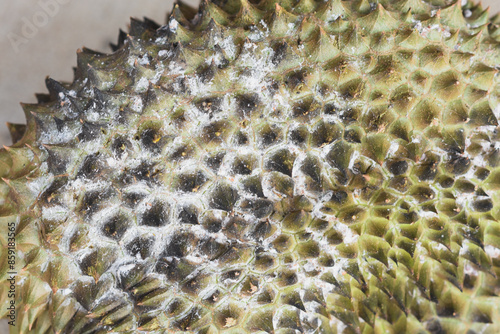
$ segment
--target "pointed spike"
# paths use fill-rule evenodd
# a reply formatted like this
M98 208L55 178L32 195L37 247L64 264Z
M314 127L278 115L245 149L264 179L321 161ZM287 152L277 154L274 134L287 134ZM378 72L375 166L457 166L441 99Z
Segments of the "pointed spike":
M185 26L189 26L190 22L190 21L185 15L184 11L183 11L178 3L176 3L172 11L168 17L166 22L170 22L172 18L176 20L178 22Z
M312 0L299 0L299 2L294 6L293 10L295 13L302 14L310 13L314 11L317 7L318 6L316 1Z
M146 17L144 17L143 20L144 24L151 30L156 30L160 28L160 25L156 22L155 21L150 19Z
M205 46L208 48L212 48L223 39L224 35L224 31L222 26L218 24L215 20L211 19L206 29L205 29L207 36Z
M327 1L318 9L317 15L320 19L326 23L330 23L340 18L346 18L350 16L348 9L341 0L333 0Z
M76 152L72 149L67 148L53 145L43 145L47 152L49 157L47 161L49 172L55 175L61 175L67 173L67 166L70 161L76 161L74 156Z
M482 40L488 37L488 24L484 24L486 25L478 26L471 26L470 29L469 34L476 34L480 32L484 33L483 34L483 36Z
M458 42L459 37L460 33L460 29L454 30L456 31L451 32L451 36L444 41L445 45L449 47L450 49L454 49Z
M27 126L24 124L17 124L6 122L7 126L10 133L13 144L15 144L19 141L21 140L25 133Z
M75 73L75 78L79 78L82 79L87 78L87 73L88 65L91 64L93 57L87 53L83 52L83 50L78 48L77 53L77 67Z
M36 121L32 115L30 109L29 105L24 103L20 103L20 105L22 109L25 116L26 122L26 129L24 133L23 140L25 142L33 142L36 138Z
M140 38L144 38L145 35L153 35L156 30L153 25L151 25L147 22L131 17L130 20L130 25L129 34L132 36Z
M404 1L396 2L395 7L398 10L403 13L407 13L410 9L412 13L419 15L427 13L430 11L431 6L422 0L408 0Z
M134 50L141 47L138 41L142 40L141 39L131 35L132 34L127 34L126 36L126 40L125 45L130 47L129 48L132 50Z
M10 193L9 197L11 197L16 202L18 206L17 208L18 212L23 212L28 207L32 204L35 199L33 192L28 188L28 181L26 177L22 177L18 179L13 179L1 178L8 186L10 189Z
M435 16L432 17L426 20L422 21L422 26L425 27L430 27L428 28L434 27L431 29L426 29L424 34L426 39L432 41L438 42L442 42L444 38L444 36L442 32L444 29L443 25L441 23L441 19L440 15L441 15L440 9L438 9Z
M490 20L491 24L500 25L500 13L496 13L498 14L493 15Z
M195 17L198 12L197 8L191 6L187 3L181 0L177 0L175 5L176 5L183 15L188 21L191 21Z
M77 137L80 142L88 142L93 140L96 139L103 126L99 124L95 124L87 122L84 122L81 127L81 131L79 135Z
M301 22L298 29L299 43L302 43L302 41L305 41L311 38L311 36L316 36L314 35L318 34L319 30L318 26L313 22L305 17L304 17Z
M26 143L26 144L23 145L25 146L31 150L35 156L35 159L39 160L40 158L40 151L39 153L38 149L36 150L34 150L33 146Z
M348 32L351 26L350 20L343 19L342 17L338 17L336 20L332 21L329 25L325 25L324 27L325 31L331 34L335 34L340 36L339 37Z
M175 43L179 42L186 43L193 40L194 33L190 30L186 28L181 24L172 16L170 16L168 24L158 30L159 34L165 34L169 43Z
M143 24L143 22L133 17L130 18L129 34L132 36L137 37L141 37L147 30L147 29Z
M376 33L394 30L399 26L399 22L379 3L374 11L367 15L359 19L358 21L363 30L372 33Z
M32 117L31 111L33 106L37 106L37 105L20 102L20 105L23 110L23 111L25 115L26 120L28 121L32 120L33 116Z
M63 333L65 328L71 326L73 321L78 318L78 307L79 305L75 298L61 293L58 288L60 284L57 284L58 280L65 278L66 274L71 271L66 265L66 269L60 265L60 258L57 258L59 263L56 265L52 264L56 261L52 261L49 267L50 277L48 280L53 290L53 309L58 316L55 317L53 323L54 329L54 333Z
M127 39L127 35L128 35L126 32L121 29L120 28L119 33L118 42L119 46L123 46L125 43Z
M499 70L495 69L494 67L490 67L485 65L481 63L477 63L469 71L470 78L471 82L473 82L475 87L486 91L493 86L494 79L498 74Z
M92 101L96 103L96 107L99 109L103 109L105 106L108 99L108 96L101 91L98 87L94 87L93 92L93 97Z
M52 123L53 119L52 115L49 113L39 113L35 111L30 111L31 117L34 121L34 126L36 137L39 138L42 134L47 132L54 124Z
M225 12L219 7L211 1L205 0L200 5L201 20L197 24L198 29L205 29L208 25L212 19L218 24L225 26L229 23L229 15Z
M483 37L483 32L482 30L478 32L478 33L471 36L464 36L462 43L459 46L459 50L462 52L466 52L473 53L478 47Z
M114 72L108 72L101 70L97 69L90 65L88 65L87 76L88 74L89 83L90 87L91 87L104 91L112 90L116 84L116 76L113 76Z
M12 180L23 176L28 174L31 170L35 169L38 163L36 160L36 156L33 151L29 147L25 146L19 147L9 147L3 146L8 152L12 160L12 164L9 176Z
M81 114L82 110L81 102L84 101L76 97L70 96L68 96L69 104L71 111L77 114Z
M358 5L357 8L357 12L361 13L362 14L367 14L371 12L372 8L370 2L367 0L360 0Z
M408 11L403 13L401 20L406 23L409 24L413 23L413 13L411 7Z
M456 1L455 3L446 8L440 9L440 14L441 22L445 25L447 25L453 28L460 28L462 29L467 28L467 23L463 15L461 1Z
M491 38L498 42L500 42L500 25L490 24L488 27L488 31Z
M55 116L53 116L54 121L57 129L59 132L62 131L65 125L65 122L61 119Z
M296 66L301 63L301 56L298 56L301 52L298 47L293 43L288 44L285 40L281 42L278 42L273 45L274 54L271 60L272 64L276 66L276 70L282 72L282 73Z
M369 41L363 36L358 32L360 31L359 27L354 25L350 30L341 36L340 41L341 50L344 50L347 54L356 55L361 55L369 50Z
M119 33L117 44L110 43L111 48L113 52L115 52L122 47L125 43L127 37L127 33L126 33L121 29L120 28Z
M221 9L230 16L236 16L240 10L241 4L239 0L232 1L218 0L209 0L207 1L213 2Z
M37 104L21 103L21 107L22 107L25 113L25 114L29 114L29 116L27 115L26 116L31 118L33 114L37 114L50 115L54 113L54 110L51 108L43 105Z
M269 23L271 24L270 28L271 34L277 37L285 37L291 33L290 25L294 25L298 22L299 17L287 11L283 8L276 2L274 14L273 13Z
M186 64L186 58L184 55L184 48L183 43L179 42L174 44L173 43L173 48L171 58L171 62L179 63L177 64L181 66Z
M248 26L260 21L264 17L264 13L260 10L254 6L247 0L240 0L241 5L238 13L235 18L236 22L237 22L243 26Z
M471 20L470 20L469 24L473 26L481 26L489 23L490 9L490 7L488 7L475 18Z
M338 43L337 36L333 35L332 37L327 34L321 26L316 38L311 39L309 43L308 42L306 48L310 49L310 53L314 60L318 62L325 62L330 60L336 57L340 52L338 47Z
M88 64L94 65L95 64L96 66L101 64L101 60L107 56L109 56L107 54L90 49L86 47L82 47L82 48L77 50L77 72L83 69L86 74L86 68Z
M217 72L218 69L213 59L212 60L210 64L210 65L201 70L198 71L200 76L200 80L201 82L206 84L210 82L214 77Z
M192 50L188 47L184 47L183 43L174 44L173 53L172 51L171 61L177 63L177 65L186 70L193 70L197 68L200 64L204 63L205 58L201 56L197 53Z
M63 86L63 84L49 77L47 77L45 81L46 86L49 91L50 95L52 101L58 101L63 100L64 96L68 94L68 90Z
M214 50L220 60L218 62L217 67L220 69L225 68L229 63L229 62L225 53L222 49L217 43L214 47Z
M82 80L87 78L87 73L88 65L91 65L97 68L101 67L105 63L102 61L108 58L115 57L117 56L113 53L114 54L107 54L99 52L84 47L77 50L77 67L75 73L75 78L78 79L82 79ZM117 45L118 49L116 51L121 47Z
M149 82L147 90L142 94L142 98L144 102L144 112L146 113L150 111L151 110L158 110L158 106L159 98L158 100L159 93L157 88L150 82Z
M95 57L105 56L106 54L102 52L97 51L86 47L82 47L81 51L84 53L89 55Z
M99 86L100 86L101 82L95 69L89 63L87 66L87 76L89 80L90 85L94 87Z

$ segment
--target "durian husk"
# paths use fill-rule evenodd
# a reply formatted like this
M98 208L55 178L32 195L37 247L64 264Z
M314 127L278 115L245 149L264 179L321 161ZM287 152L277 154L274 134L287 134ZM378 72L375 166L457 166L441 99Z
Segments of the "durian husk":
M178 1L163 27L149 20L132 20L128 34L122 31L111 55L86 49L78 50L74 82L66 84L47 78L48 94L38 96L38 104L23 104L27 125L8 124L14 144L0 150L0 316L7 317L11 300L17 306L16 333L500 333L500 213L499 120L500 100L500 20L477 3L458 0L359 0L203 1L198 10ZM15 226L15 264L9 265L9 229ZM15 299L9 296L11 274L15 276Z

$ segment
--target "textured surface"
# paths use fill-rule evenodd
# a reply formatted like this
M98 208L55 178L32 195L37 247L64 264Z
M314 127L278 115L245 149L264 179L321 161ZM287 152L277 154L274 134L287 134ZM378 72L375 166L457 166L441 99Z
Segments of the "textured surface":
M19 101L31 103L36 101L32 93L45 91L44 78L48 75L59 80L72 80L72 74L71 68L75 65L75 50L84 45L92 49L103 51L109 50L108 43L115 41L117 27L126 28L129 16L140 18L146 16L158 22L164 22L165 11L171 10L173 1L163 0L148 0L140 3L117 0L108 0L104 2L99 0L71 1L60 8L59 12L48 23L40 29L36 36L20 47L20 52L16 52L7 36L10 32L22 35L23 17L31 19L34 14L40 10L40 6L33 6L32 1L20 1L0 0L0 15L3 19L0 23L0 47L2 54L0 61L0 104L3 108L0 112L0 145L11 145L11 139L4 122L24 123L25 119L19 106ZM491 7L490 13L500 12L500 2L496 0L482 0L483 7ZM198 6L199 1L195 0L186 1L193 6ZM98 24L105 21L107 24ZM66 28L71 25L71 29Z
M4 122L24 123L25 119L18 102L32 103L36 101L33 92L45 92L44 80L47 75L62 80L72 80L72 69L76 63L76 50L84 46L98 50L109 51L109 43L114 42L119 28L127 30L130 17L141 18L145 16L162 23L166 21L166 14L173 6L174 0L145 0L140 3L132 1L110 0L103 1L95 0L80 1L72 0L28 0L20 1L0 0L0 47L2 54L0 61L0 104L3 108L0 112L0 145L10 145L11 141ZM47 20L34 21L38 14L50 12ZM33 33L27 27L35 22L39 25ZM191 0L187 2L197 6L199 1ZM43 6L44 3L53 5L52 7ZM62 2L56 7L52 4Z
M246 2L204 3L198 17L187 8L176 8L166 27L158 30L151 22L133 21L130 34L112 56L85 50L79 54L76 81L69 86L47 79L50 95L39 96L40 104L25 105L29 131L12 148L2 151L3 220L18 222L18 241L25 278L18 284L23 297L17 302L28 310L20 319L24 331L94 332L167 329L171 332L369 333L376 331L448 333L498 332L499 255L498 85L499 32L479 7L434 1L435 7L418 0L371 5L365 1L316 3L311 1L252 4ZM12 128L16 137L23 128Z

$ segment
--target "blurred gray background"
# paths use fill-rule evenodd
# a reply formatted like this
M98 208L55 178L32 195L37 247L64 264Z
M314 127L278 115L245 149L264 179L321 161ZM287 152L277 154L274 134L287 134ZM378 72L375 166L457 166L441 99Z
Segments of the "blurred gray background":
M4 122L24 123L25 121L19 102L35 103L34 93L46 93L44 82L46 75L60 81L72 81L72 67L76 65L76 50L84 46L95 50L109 52L109 42L116 42L119 27L126 31L130 16L141 18L146 16L161 24L165 22L167 12L172 8L174 0L150 0L134 1L112 0L88 0L84 1L72 0L0 0L0 145L10 145L11 141ZM484 7L490 6L492 14L500 11L500 0L482 0ZM7 334L8 330L5 322L0 322L0 334ZM200 0L187 0L192 6L197 6Z

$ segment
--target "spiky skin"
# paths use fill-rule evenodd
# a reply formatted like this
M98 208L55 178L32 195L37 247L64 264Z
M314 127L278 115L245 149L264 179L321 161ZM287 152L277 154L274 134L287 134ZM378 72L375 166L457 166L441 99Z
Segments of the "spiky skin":
M18 320L15 331L21 333L394 333L500 333L500 182L498 121L500 97L500 20L469 1L463 8L460 0L380 0L374 6L365 0L315 2L311 0L250 3L245 0L230 0L225 3L203 2L198 13L183 4L176 5L166 26L159 28L150 21L132 21L129 35L122 34L114 54L99 54L86 49L79 52L75 81L69 85L47 79L50 95L39 95L39 104L24 105L28 126L10 125L15 144L0 151L1 196L1 311L5 315L7 303L7 225L16 222Z

